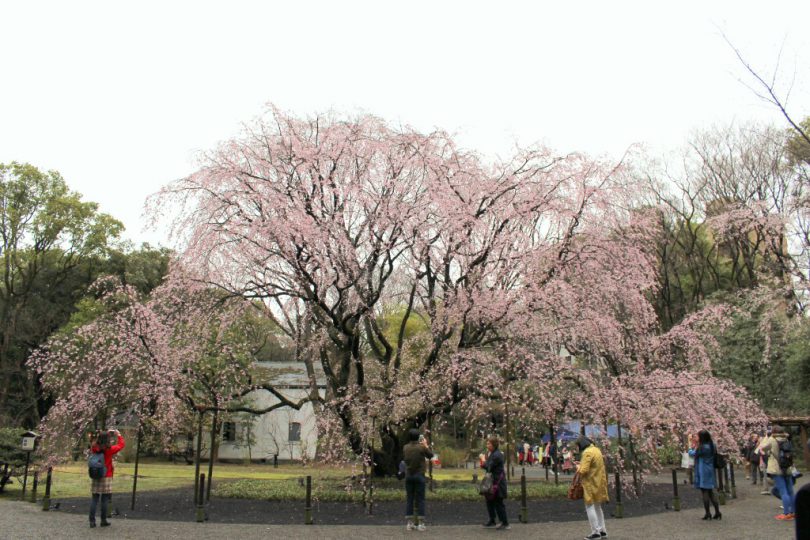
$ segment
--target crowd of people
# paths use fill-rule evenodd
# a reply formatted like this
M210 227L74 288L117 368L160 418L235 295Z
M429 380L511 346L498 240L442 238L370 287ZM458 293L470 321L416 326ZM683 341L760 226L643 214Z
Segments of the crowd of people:
M552 468L556 465L557 469L564 473L571 474L574 472L574 452L568 444L558 439L554 445L550 442L539 444L532 444L528 441L524 441L516 446L515 454L518 466L532 466L537 465ZM480 463L482 466L485 460L486 452L480 455Z
M794 492L795 480L803 475L794 464L794 454L802 449L794 447L791 435L782 426L774 425L763 434L753 433L745 440L740 449L740 455L746 466L746 480L750 480L753 486L759 484L763 486L762 495L772 495L781 501L781 512L776 515L775 519L788 522L796 521L796 538L810 538L810 484L805 485L798 494ZM721 519L722 515L715 495L717 470L725 467L725 460L723 454L719 453L708 431L704 429L691 437L688 452L689 459L683 465L692 468L693 486L701 491L704 509L704 520ZM710 510L713 505L714 515Z

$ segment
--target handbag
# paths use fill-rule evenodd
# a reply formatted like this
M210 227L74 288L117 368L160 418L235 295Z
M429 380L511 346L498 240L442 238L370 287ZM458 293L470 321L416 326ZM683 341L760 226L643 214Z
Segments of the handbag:
M478 487L479 494L484 495L489 495L491 494L494 482L493 481L493 477L491 473L486 473L483 477Z
M567 498L571 500L579 500L584 498L584 490L579 473L576 473L569 488Z
M406 477L407 470L407 466L404 460L402 460L399 464L397 473L396 475L397 479L402 480Z

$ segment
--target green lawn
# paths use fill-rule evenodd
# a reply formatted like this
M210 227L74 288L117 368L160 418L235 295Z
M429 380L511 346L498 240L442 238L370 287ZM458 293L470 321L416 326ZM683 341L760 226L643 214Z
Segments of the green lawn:
M269 465L214 464L214 497L256 498L268 500L304 500L304 491L298 479L309 475L313 477L313 496L322 501L362 501L362 489L358 481L352 481L351 476L360 476L361 470L347 466L319 466L281 465L276 469ZM190 489L194 482L194 465L178 465L150 460L139 465L138 491L143 492L185 487ZM478 495L471 481L473 471L462 469L434 469L435 490L428 498L448 500L478 500ZM89 495L90 483L85 464L81 462L54 468L51 498L83 497ZM394 479L375 480L375 500L404 500L403 483ZM567 490L567 484L556 486L540 482L529 482L527 490L530 498L564 497ZM117 463L115 469L114 492L131 492L135 464ZM16 480L5 488L4 498L19 498L21 486ZM37 492L40 497L44 494L44 475ZM208 473L208 463L203 463L200 472ZM519 489L518 482L512 482L511 490ZM29 494L32 480L29 474Z

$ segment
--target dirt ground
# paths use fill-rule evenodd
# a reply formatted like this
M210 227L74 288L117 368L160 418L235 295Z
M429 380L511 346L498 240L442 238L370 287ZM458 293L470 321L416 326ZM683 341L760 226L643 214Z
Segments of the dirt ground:
M215 523L231 523L292 525L304 523L304 503L299 501L291 502L270 502L257 500L213 498L206 507L208 521ZM114 492L112 504L116 519L167 521L195 521L195 512L191 489L162 491L139 494L134 511L130 510L131 493ZM397 525L403 522L404 504L399 502L375 503L372 515L368 515L363 506L358 504L313 502L313 516L316 523L326 525ZM480 524L487 519L483 498L480 503L427 501L427 523L438 525ZM556 500L528 501L528 519L530 523L581 521L585 515L583 501ZM624 498L624 516L629 518L670 511L672 506L672 487L661 484L646 485L641 498ZM53 500L53 505L59 504L59 511L84 515L89 509L89 498ZM696 509L700 507L698 491L688 486L679 487L682 510ZM520 502L514 498L507 500L507 509L510 521L518 523ZM604 507L607 515L615 515L615 503L611 502Z

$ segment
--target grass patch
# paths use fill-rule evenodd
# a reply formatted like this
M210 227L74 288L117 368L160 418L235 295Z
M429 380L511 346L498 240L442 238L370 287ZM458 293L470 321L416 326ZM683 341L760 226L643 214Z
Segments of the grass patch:
M313 497L320 501L349 502L362 502L362 485L358 481L361 470L349 466L284 464L277 468L264 464L232 464L214 463L214 497L268 500L305 500L305 488L299 485L299 479L309 475L313 477ZM194 481L194 465L174 464L151 459L142 461L139 467L138 493L173 489L192 489ZM427 494L428 500L479 501L480 497L471 481L473 471L464 469L434 469L435 491ZM91 483L84 462L76 462L54 468L51 499L88 497ZM375 479L374 500L379 501L405 501L404 482L392 479ZM565 497L568 483L557 486L540 481L528 481L527 496L532 499ZM135 464L118 462L115 468L114 493L131 493ZM4 499L20 499L21 479L15 479L0 496ZM510 488L513 498L519 491L519 482L511 482ZM38 490L38 497L43 497L45 489L43 473ZM208 473L208 463L201 463L201 472ZM29 496L33 477L30 471L27 496Z
M214 481L240 479L286 480L308 475L320 477L345 477L352 474L350 468L285 465L276 469L266 465L247 465L214 463ZM138 492L144 492L191 487L194 483L194 465L147 461L139 465ZM51 498L89 497L91 482L87 473L86 464L81 461L53 468ZM113 492L131 492L134 472L134 463L116 463L115 468L115 477L113 483ZM0 497L8 499L18 499L22 488L22 477L5 487L5 491ZM41 474L38 496L43 496L45 475ZM30 492L33 472L29 472L27 497ZM201 472L208 473L208 463L201 463Z
M279 480L241 479L218 484L214 489L213 496L223 498L236 498L276 501L305 500L305 487L301 486L298 480ZM323 502L362 502L363 497L362 485L349 479L326 478L313 479L312 497L316 500ZM481 497L476 490L477 486L468 481L440 480L435 482L435 491L427 491L426 500L457 501L480 501ZM390 501L405 502L404 482L393 479L374 479L374 500L378 502ZM534 500L566 497L568 489L567 484L556 485L540 481L527 483L527 497ZM513 498L519 488L519 484L515 483L510 487Z

